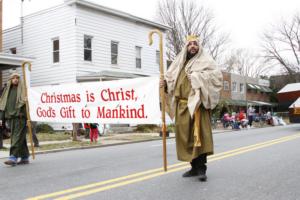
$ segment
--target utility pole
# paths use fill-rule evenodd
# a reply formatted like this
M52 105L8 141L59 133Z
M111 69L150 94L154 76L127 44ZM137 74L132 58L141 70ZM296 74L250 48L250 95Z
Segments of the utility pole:
M2 17L3 13L2 10L3 0L0 0L0 52L2 52L2 31L3 33L2 28ZM4 148L3 147L3 131L4 130L0 130L0 149ZM0 70L0 86L2 89L2 70ZM2 129L2 127L0 127L0 129Z
M21 43L23 46L23 27L24 23L23 14L23 6L24 0L21 0L21 18L20 16L21 24Z
M3 13L3 7L2 9L3 5L3 0L0 0L0 35L1 33L0 38L0 52L2 52L3 41L2 36L3 38L2 33L3 33L2 28L3 28L2 24L3 20L2 21ZM2 74L2 71L1 72Z

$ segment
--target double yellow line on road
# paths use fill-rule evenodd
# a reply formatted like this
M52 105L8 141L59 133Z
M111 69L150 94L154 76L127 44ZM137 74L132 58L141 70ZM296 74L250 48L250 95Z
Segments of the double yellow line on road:
M159 168L141 172L108 180L90 184L77 187L56 192L52 193L29 198L26 200L40 200L47 199L64 200L75 199L81 197L86 196L97 193L103 191L127 185L157 177L164 175L182 170L190 167L190 165L186 163L179 163L172 165L168 166L168 171L166 172L163 171L163 168ZM208 157L208 162L211 162L234 156L266 147L277 144L300 138L300 133L280 138L264 142L239 148L221 153L216 154Z

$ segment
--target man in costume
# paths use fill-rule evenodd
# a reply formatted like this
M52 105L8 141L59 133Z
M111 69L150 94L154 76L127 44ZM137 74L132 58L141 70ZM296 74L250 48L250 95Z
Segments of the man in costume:
M17 72L11 73L10 79L7 84L7 86L3 92L0 101L0 111L7 121L10 127L11 133L11 139L10 156L8 160L4 162L7 165L14 166L17 164L29 164L29 152L26 139L26 105L25 88L24 84L20 81L20 76ZM22 159L17 163L18 158Z
M160 87L164 87L167 94L167 110L171 118L175 117L176 143L178 160L190 162L192 168L183 174L183 177L199 176L199 181L207 181L206 170L207 155L213 154L213 140L211 126L211 111L217 104L219 100L220 91L222 87L222 73L217 67L215 62L212 57L205 52L201 46L196 36L189 36L185 45L181 52L176 57L166 73L164 80L160 80Z

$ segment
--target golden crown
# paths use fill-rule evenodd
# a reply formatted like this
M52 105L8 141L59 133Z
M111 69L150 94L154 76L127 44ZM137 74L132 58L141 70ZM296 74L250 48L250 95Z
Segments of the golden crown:
M188 42L198 40L198 36L196 35L189 35L188 34L187 39Z

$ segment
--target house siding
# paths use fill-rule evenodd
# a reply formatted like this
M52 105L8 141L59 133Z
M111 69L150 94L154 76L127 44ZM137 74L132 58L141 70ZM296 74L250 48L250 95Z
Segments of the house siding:
M23 44L21 44L21 27L19 26L14 29L10 30L4 32L4 50L8 52L11 47L17 47L17 54L22 55L29 55L35 58L32 66L31 81L31 86L58 84L70 82L75 82L76 78L75 73L76 68L75 65L75 47L74 16L75 16L73 7L69 6L59 6L54 9L50 9L46 12L41 12L28 16L24 18L23 39ZM52 63L52 38L59 38L60 42L60 62L55 64ZM3 78L7 80L7 70Z
M77 75L85 75L89 73L98 72L102 70L107 70L148 75L159 75L159 67L156 61L156 52L159 48L159 42L157 37L152 46L149 46L148 42L148 34L154 27L149 26L124 19L120 17L114 16L82 6L78 6L76 12L77 25L76 30L77 58L76 62L78 63ZM93 48L92 57L93 57L92 62L83 61L83 38L85 34L93 37L92 50ZM118 64L116 65L111 64L111 41L115 41L118 42ZM141 57L142 61L142 65L141 69L136 69L135 56L135 46L142 47Z
M17 47L17 54L30 56L35 58L32 67L31 86L51 85L76 82L76 77L96 73L102 70L107 70L137 74L149 76L159 74L159 67L156 61L156 51L159 50L159 39L155 35L153 45L149 46L148 36L149 32L155 28L150 25L137 22L124 18L116 16L81 5L75 4L70 5L64 4L24 17L23 40L23 45L21 42L21 25L3 32L4 43L4 51L9 53L9 48ZM83 40L85 34L93 37L92 46L92 62L84 61L83 54L84 50L83 45ZM52 63L52 38L59 38L60 48L60 63ZM111 65L111 41L115 41L119 42L118 65ZM142 65L141 69L136 68L135 51L135 46L142 47L141 57L142 61ZM4 71L3 74L4 83L8 78L9 71ZM164 54L164 59L166 62L166 54Z

